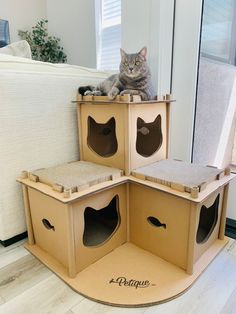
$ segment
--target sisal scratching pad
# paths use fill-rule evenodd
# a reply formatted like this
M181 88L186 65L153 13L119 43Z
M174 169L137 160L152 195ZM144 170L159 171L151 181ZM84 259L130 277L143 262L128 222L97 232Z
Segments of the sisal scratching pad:
M91 162L83 161L78 161L57 166L33 171L31 174L38 177L39 182L52 186L56 185L64 187L70 189L74 192L80 190L84 187L88 187L96 184L111 180L118 177L122 175L122 170L105 166L99 165Z
M141 167L131 172L136 177L141 177L147 180L160 183L169 186L176 184L183 186L183 190L189 192L192 187L197 187L201 190L202 187L211 182L217 179L217 177L224 171L221 169L193 164L181 161L166 159L168 160L162 160L147 166Z

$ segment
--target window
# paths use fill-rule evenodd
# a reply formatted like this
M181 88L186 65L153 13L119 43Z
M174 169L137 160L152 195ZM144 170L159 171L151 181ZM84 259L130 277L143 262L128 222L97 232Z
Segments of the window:
M97 42L97 68L104 70L118 70L120 59L121 35L121 0L96 0L96 8L95 6L96 14Z
M195 127L193 153L193 161L197 163L212 165L221 168L225 168L229 163L236 164L236 133L234 137L236 110L236 69L235 65L236 45L236 37L235 33L236 19L236 0L204 0L203 5L203 17L201 43L201 55L199 69L198 86Z
M236 39L235 35L236 17L236 4L235 0L204 0L204 7L203 18L202 35L201 50L203 55L209 58L218 60L223 62L228 63L235 65Z

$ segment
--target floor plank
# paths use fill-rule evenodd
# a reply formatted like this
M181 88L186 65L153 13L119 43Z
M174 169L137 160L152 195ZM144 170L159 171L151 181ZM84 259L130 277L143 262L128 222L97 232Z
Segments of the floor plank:
M232 240L227 246L211 264L197 281L194 286L181 296L169 302L155 306L144 308L123 308L108 306L94 302L83 297L75 292L23 248L22 243L5 248L0 248L0 313L9 314L42 314L46 313L59 314L144 314L235 314L236 312L236 241Z
M48 278L44 280L33 286L0 307L0 313L11 314L41 314L48 313L63 314L67 311L74 305L80 302L84 298L72 290L66 285L55 275L51 274Z
M23 245L26 241L26 239L24 239L22 240L17 242L9 246L5 247L4 246L0 244L0 256L7 253L8 252L13 250L18 247L22 247Z
M149 314L159 313L166 314L187 314L197 314L201 313L214 314L221 313L221 310L224 306L236 285L236 257L228 255L227 251L223 251L211 264L208 268L188 291L181 296L172 301L147 309L144 313Z
M223 314L235 314L236 312L236 287L234 290L227 301L225 305L220 313Z
M82 301L74 307L71 308L72 313L75 314L89 313L98 314L143 314L145 309L141 308L123 308L110 306L101 304L84 298L84 300Z
M4 254L3 251L1 255L0 256L0 269L20 259L21 258L26 256L30 254L28 251L21 246L18 246L14 248L14 249L6 251Z
M231 240L229 245L227 247L227 252L231 255L236 256L236 241L233 241Z
M0 296L6 302L10 300L23 292L27 289L40 282L40 281L45 279L53 273L48 269L40 262L30 254L21 258L17 261L6 266L0 269Z

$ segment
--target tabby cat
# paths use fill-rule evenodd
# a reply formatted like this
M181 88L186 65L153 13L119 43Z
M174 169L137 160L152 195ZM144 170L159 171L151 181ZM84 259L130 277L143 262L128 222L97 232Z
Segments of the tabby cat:
M109 99L114 99L118 94L122 95L127 94L136 95L140 95L143 101L150 100L157 98L152 85L150 70L146 62L147 48L143 47L138 53L128 54L122 49L120 49L121 56L120 69L120 73L112 75L102 82L96 87L90 86L84 86L79 88L79 93L83 95L108 95Z

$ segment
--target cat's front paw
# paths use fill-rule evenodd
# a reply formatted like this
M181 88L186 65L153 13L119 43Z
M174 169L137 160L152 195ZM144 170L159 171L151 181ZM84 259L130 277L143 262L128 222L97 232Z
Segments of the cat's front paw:
M119 89L115 87L111 87L113 88L108 92L108 98L111 100L115 99L115 98L119 93Z
M121 96L127 94L131 94L130 90L124 90L121 92L120 93Z

